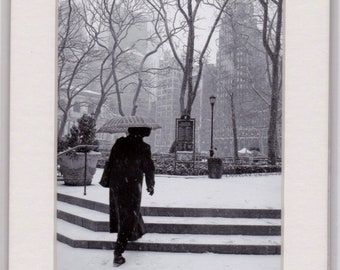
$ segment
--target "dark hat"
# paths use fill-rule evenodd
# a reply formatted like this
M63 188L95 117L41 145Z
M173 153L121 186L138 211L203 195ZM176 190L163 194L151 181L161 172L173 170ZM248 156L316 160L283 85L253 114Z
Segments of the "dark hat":
M129 135L144 137L145 137L149 136L151 132L151 128L145 127L132 127L128 128L128 130Z

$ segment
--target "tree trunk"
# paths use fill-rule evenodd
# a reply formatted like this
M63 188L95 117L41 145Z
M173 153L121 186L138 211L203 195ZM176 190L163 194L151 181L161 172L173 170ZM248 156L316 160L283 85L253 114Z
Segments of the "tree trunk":
M235 165L237 163L239 159L238 154L238 141L237 132L236 117L234 103L234 97L232 93L230 96L231 100L231 104L232 120L233 139L234 153L234 161Z
M277 115L278 111L279 89L279 74L278 63L274 63L277 61L274 61L273 64L273 75L272 73L273 82L270 111L270 118L268 132L268 155L269 161L271 165L275 165L277 160Z
M187 82L188 87L187 98L187 105L185 109L186 114L190 116L191 114L192 104L194 99L193 92L193 73L194 57L195 35L194 22L194 18L192 18L192 15L189 11L189 16L190 14L191 18L189 26L188 43L188 52L189 52L187 56L187 78L188 84Z
M116 72L116 67L115 58L113 54L112 56L112 73L113 79L115 86L117 98L117 103L119 112L121 116L125 116L125 115L122 108L122 103L120 93L119 84Z
M101 109L104 104L106 100L106 98L102 95L101 94L100 100L99 100L94 113L94 118L96 122L101 112Z
M137 107L137 102L139 95L142 85L143 82L141 78L138 79L138 84L135 95L133 101L133 105L131 113L131 116L135 116L137 111L138 105Z
M270 42L271 26L268 26L269 16L269 5L268 1L260 0L259 1L263 8L264 13L263 24L262 36L263 44L269 57L270 57L272 63L271 84L271 88L272 92L271 95L270 116L268 132L268 155L269 161L271 165L275 165L277 161L277 124L278 106L280 86L280 61L281 41L282 19L282 4L283 0L271 1L277 5L277 17L275 30L274 32L275 42L273 42L272 47Z
M187 87L188 89L189 85L190 69L192 75L192 68L190 65L191 62L192 64L192 60L190 60L193 49L193 39L190 33L191 33L191 29L192 25L189 25L189 32L187 40L186 60L185 65L182 81L180 96L180 106L181 116L189 113L187 112L188 106L185 106L185 98L187 91Z
M60 126L58 132L58 139L62 138L66 124L68 117L68 112L70 108L68 108L70 107L66 108L64 112L63 113L63 114Z

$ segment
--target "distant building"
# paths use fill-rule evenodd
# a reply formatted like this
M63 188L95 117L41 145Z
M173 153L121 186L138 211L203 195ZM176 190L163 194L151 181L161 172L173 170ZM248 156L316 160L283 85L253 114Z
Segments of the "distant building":
M74 100L72 105L73 105L68 113L68 117L63 134L64 135L68 134L70 130L73 125L77 124L77 119L81 118L83 114L90 114L94 113L95 108L99 98L99 93L89 90L83 90L76 96ZM58 113L58 129L59 127L61 122L62 114L61 110L59 108ZM62 96L62 93L60 96L61 98L60 102L62 105L64 101Z
M155 143L154 147L157 152L164 153L168 153L175 140L176 134L176 118L180 118L180 108L179 101L182 78L182 71L179 67L175 59L168 52L160 62L160 68L170 67L163 72L159 77L159 85L157 93L157 100L155 106L155 119L162 127L162 129L155 131ZM210 148L210 125L211 113L209 97L216 92L216 68L214 64L204 65L200 83L192 108L191 118L195 118L195 152L208 152ZM197 75L197 66L194 69L194 82Z
M239 1L232 4L222 18L219 34L219 41L217 59L217 96L215 108L216 110L216 120L214 132L214 145L222 152L224 156L233 156L234 150L234 128L232 117L234 109L238 147L237 151L243 148L258 148L262 153L267 154L267 147L269 118L270 88L267 78L265 56L262 43L260 30L256 30L257 22L254 16L254 8L252 3L248 1ZM281 137L281 133L279 134L279 142Z
M162 128L155 131L154 148L154 152L164 153L168 153L171 146L175 139L175 130L176 118L180 117L180 112L179 97L181 85L182 73L175 59L168 52L160 62L160 68L164 68L158 78L158 88L156 92L157 99L155 106L155 121L160 124Z

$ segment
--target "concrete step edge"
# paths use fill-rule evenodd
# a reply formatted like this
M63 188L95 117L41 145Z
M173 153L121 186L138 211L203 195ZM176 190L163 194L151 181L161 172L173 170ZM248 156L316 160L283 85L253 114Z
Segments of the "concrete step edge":
M231 224L227 225L211 224L185 224L163 223L151 223L145 222L146 228L148 232L155 233L165 233L188 234L192 234L231 235L235 234L244 235L281 235L281 226L259 225L245 225ZM59 210L57 212L57 218L78 226L97 232L107 232L109 229L109 221L95 221L75 215Z
M281 251L281 247L278 245L224 245L190 244L182 244L160 243L138 243L128 243L127 250L142 251L167 252L188 253L205 253L207 252L223 254L231 254L254 255L280 255ZM115 246L115 241L89 240L75 240L58 233L57 236L57 240L74 248L96 249L100 249L113 250Z
M217 217L240 218L258 218L281 219L281 210L277 209L237 209L197 208L180 208L158 207L141 207L141 212L143 216L167 216L190 217ZM60 193L57 193L57 200L63 202L104 213L109 213L109 205L98 202L76 197Z
M254 236L232 235L214 235L192 234L173 234L169 233L165 234L155 233L148 233L135 242L163 243L174 243L189 244L193 243L208 244L214 244L255 245L280 245L281 241L281 236ZM116 238L117 233L99 232L95 232L59 219L57 219L57 231L58 233L75 240L87 240L89 241L94 240L111 241Z
M239 218L217 217L189 217L167 216L143 216L145 223L174 224L191 224L214 225L242 225L281 226L281 219L271 219ZM107 221L109 220L109 214L100 212L75 205L57 201L57 210L60 212L65 212L69 214L88 219L96 222Z

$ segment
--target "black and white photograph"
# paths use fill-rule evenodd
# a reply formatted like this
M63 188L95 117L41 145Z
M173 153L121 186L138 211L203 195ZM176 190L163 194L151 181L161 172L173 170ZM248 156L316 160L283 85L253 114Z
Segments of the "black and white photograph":
M329 96L329 1L298 2L291 0L185 0L100 0L12 1L3 0L0 5L2 17L1 68L1 138L2 208L5 218L1 223L1 248L8 251L1 255L1 266L10 269L127 269L273 269L287 270L304 269L317 270L338 267L338 197L336 179L337 118L336 95ZM334 69L331 79L337 82Z
M283 0L249 0L199 1L145 0L97 0L93 1L59 0L58 5L58 125L57 136L58 142L57 227L57 269L106 269L121 266L125 269L281 269L282 101L283 17Z
M11 7L0 5L2 15L11 12L10 25L1 18L2 38L10 33L10 41L1 42L1 117L2 121L1 144L1 205L5 212L1 225L1 248L9 253L1 256L1 265L10 269L111 269L116 266L131 269L201 269L209 267L216 269L324 269L327 264L337 268L338 238L338 186L333 179L328 187L329 165L334 170L337 161L336 144L331 143L332 161L328 160L330 146L327 140L330 119L331 130L337 130L328 114L338 110L328 100L328 1L309 4L273 1L197 1L193 2L131 1L28 1L11 0Z

